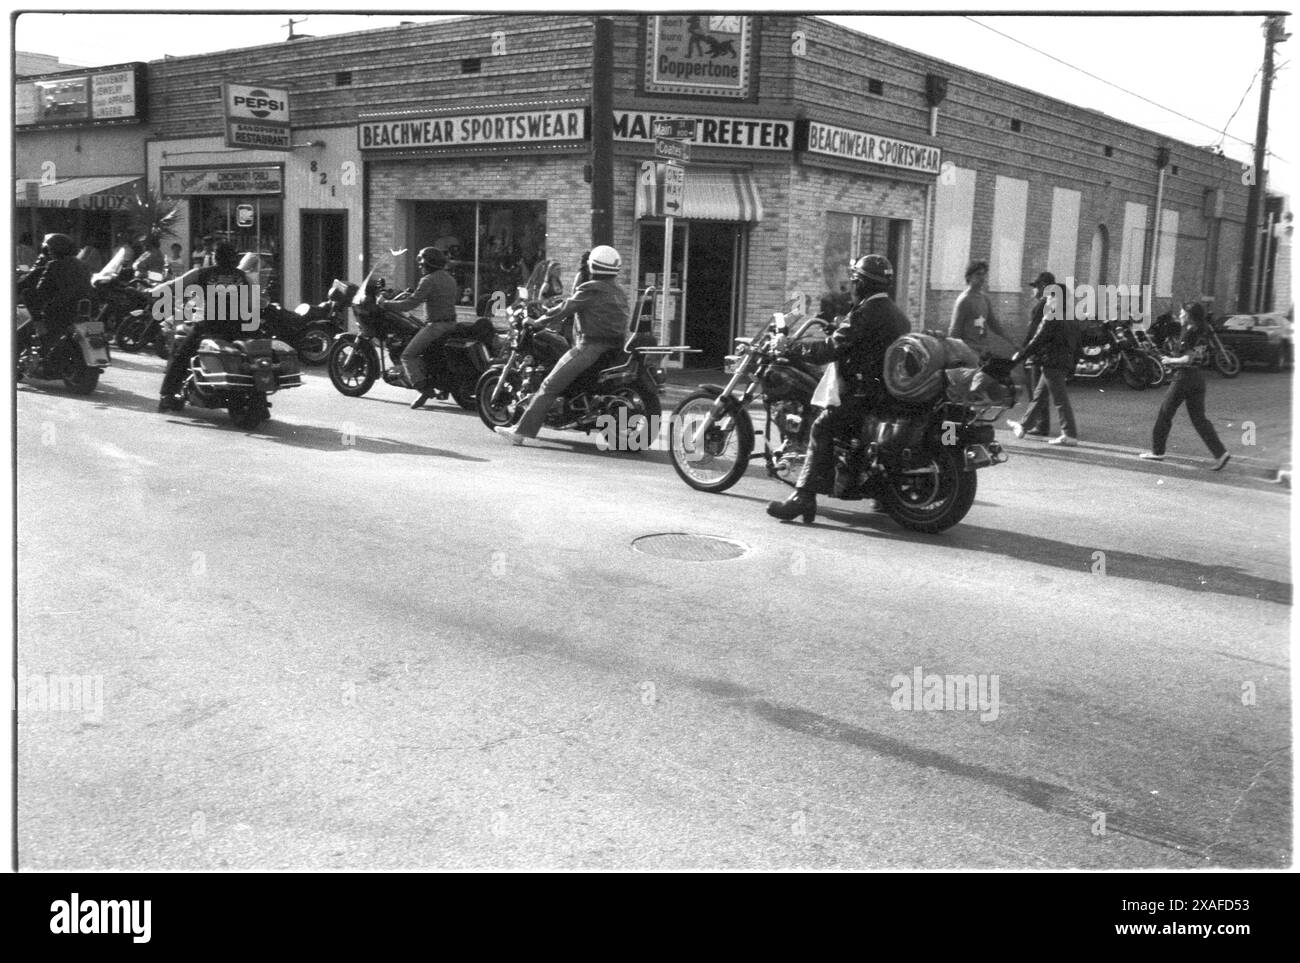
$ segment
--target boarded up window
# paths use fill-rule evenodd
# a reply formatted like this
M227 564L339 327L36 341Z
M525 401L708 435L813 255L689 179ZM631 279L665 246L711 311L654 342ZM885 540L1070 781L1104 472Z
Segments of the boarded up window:
M1048 256L1045 267L1060 280L1075 276L1081 197L1080 191L1058 188L1054 188ZM1031 265L1031 270L1042 270Z
M1022 263L1027 206L1028 184L1026 180L1004 177L999 175L996 179L988 287L989 291L1016 292L1021 290L1025 277Z
M934 240L931 255L930 286L936 290L963 290L966 285L964 274L969 260L976 177L974 169L947 168L953 176L940 178L935 189Z

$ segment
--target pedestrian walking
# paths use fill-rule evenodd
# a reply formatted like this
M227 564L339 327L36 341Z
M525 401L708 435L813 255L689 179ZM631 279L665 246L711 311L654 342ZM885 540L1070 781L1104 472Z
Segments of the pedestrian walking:
M1028 328L1021 349L1022 353L1041 328L1046 297L1046 287L1057 284L1053 273L1049 271L1041 271L1037 277L1028 283L1033 293L1034 301L1031 307ZM1023 362L1029 399L1032 403L1038 399L1038 388L1042 374L1042 368L1036 358L1026 357ZM1025 435L1046 437L1048 433L1046 424L1027 419L1023 426Z
M1007 425L1018 439L1029 433L1026 426L1048 433L1050 426L1049 400L1056 409L1061 431L1059 436L1050 439L1048 443L1065 447L1078 446L1078 433L1075 418L1066 389L1065 381L1074 364L1074 340L1063 310L1057 300L1059 289L1046 287L1041 323L1035 335L1024 348L1013 356L1012 362L1017 363L1027 358L1037 358L1042 370L1036 395L1022 421L1008 420Z
M1153 428L1151 450L1140 453L1139 458L1150 460L1163 460L1173 419L1179 407L1185 403L1189 418L1213 457L1209 470L1218 471L1223 469L1231 457L1205 413L1206 384L1201 364L1208 347L1208 322L1204 306L1197 302L1190 302L1183 307L1178 319L1181 325L1180 356L1162 358L1166 367L1175 371Z

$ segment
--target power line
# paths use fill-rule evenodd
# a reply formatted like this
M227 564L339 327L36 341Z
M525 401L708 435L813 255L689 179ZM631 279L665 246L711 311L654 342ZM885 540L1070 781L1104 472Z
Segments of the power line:
M1217 144L1221 146L1226 136L1226 131L1241 108L1245 100L1262 70L1262 66L1257 68L1241 98L1238 104L1225 124Z
M1112 82L1018 39L972 17L964 16L967 20L1013 42L1093 79L1193 123L1220 134L1219 128L1215 127ZM1238 142L1253 148L1253 142L1231 135L1225 135ZM1285 160L1279 156L1278 160Z

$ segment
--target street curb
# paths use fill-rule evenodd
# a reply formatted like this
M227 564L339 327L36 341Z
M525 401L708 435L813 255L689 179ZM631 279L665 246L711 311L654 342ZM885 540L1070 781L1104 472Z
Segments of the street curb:
M1000 428L997 432L999 441L1008 452L1027 451L1038 449L1074 453L1087 460L1102 463L1123 463L1136 460L1141 449L1125 446L1081 440L1077 447L1047 446L1045 442L1025 441L1017 438L1008 430ZM1225 474L1251 477L1265 480L1289 490L1291 486L1291 468L1246 457L1234 453L1229 465L1224 470ZM670 383L663 388L664 408L671 408L697 387ZM1171 454L1166 456L1165 462L1193 469L1205 469L1206 459Z

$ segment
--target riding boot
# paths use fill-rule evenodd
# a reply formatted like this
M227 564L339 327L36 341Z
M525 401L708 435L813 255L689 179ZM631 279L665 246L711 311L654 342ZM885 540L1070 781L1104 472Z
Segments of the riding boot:
M415 410L421 409L430 396L428 392L421 391L415 401L410 404L410 409Z
M816 496L813 492L797 488L785 501L773 500L767 507L767 513L772 516L785 521L789 521L801 516L805 524L811 524L815 518L817 507Z

